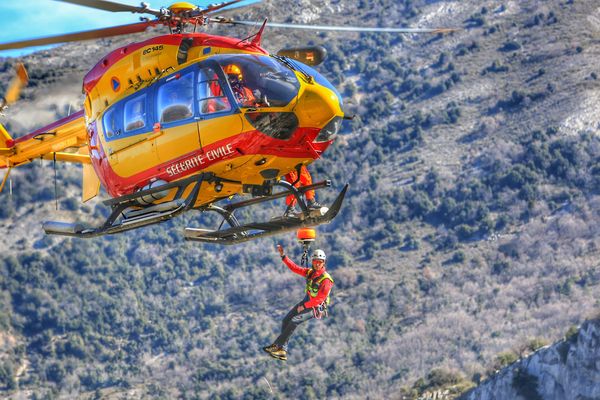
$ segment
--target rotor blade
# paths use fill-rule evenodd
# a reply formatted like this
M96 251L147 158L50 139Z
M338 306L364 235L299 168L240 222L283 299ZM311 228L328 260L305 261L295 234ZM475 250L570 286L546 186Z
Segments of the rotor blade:
M202 10L202 14L205 14L213 12L229 6L237 3L243 0L233 0L231 1L212 5L207 7L206 9Z
M388 28L354 27L311 25L292 24L280 23L268 23L267 26L270 27L292 29L297 29L323 31L357 32L370 32L393 33L447 33L455 31L457 29L447 28L430 29L418 28ZM257 26L261 26L263 22L245 21L239 21L222 18L215 18L210 20L213 22L236 25Z
M115 2L104 0L54 0L58 1L103 10L113 12L123 12L142 13L146 13L154 15L160 18L161 14L160 11L150 9L146 6L132 6Z
M5 98L5 104L10 104L16 102L18 99L22 88L27 85L29 78L26 70L23 64L19 63L16 67L16 75L12 80L6 93Z
M77 41L89 40L121 35L128 34L139 33L144 31L149 27L157 25L159 21L146 21L138 23L86 31L72 33L46 37L7 43L0 43L0 50L18 49L28 47L46 45Z

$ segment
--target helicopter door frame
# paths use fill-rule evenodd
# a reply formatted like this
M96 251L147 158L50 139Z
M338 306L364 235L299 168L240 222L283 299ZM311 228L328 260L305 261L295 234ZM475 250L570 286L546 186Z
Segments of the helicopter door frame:
M223 71L220 64L214 60L209 59L201 61L196 64L198 77L199 77L201 68L210 68L217 74L218 81L224 96L218 96L221 97L226 97L229 103L230 109L203 114L198 109L199 120L210 119L232 114L241 113L241 111L230 86L228 80ZM197 78L196 83L196 103L200 102L199 89L199 82Z
M151 138L156 147L159 163L164 163L181 158L193 152L202 151L202 145L196 119L198 114L196 103L196 95L195 82L197 73L194 67L190 66L175 72L159 80L151 89L153 123L155 135ZM176 114L182 110L179 104L173 104L166 107L162 110L159 109L161 98L161 89L181 79L189 79L191 75L191 88L186 87L187 90L191 90L191 115L182 118L167 122L161 122L161 113L173 106L173 113ZM163 94L166 96L170 94L178 94L177 89Z
M118 100L105 110L103 112L100 117L102 130L102 140L107 149L106 158L109 163L117 174L123 176L129 176L143 171L152 165L156 164L158 160L155 147L147 140L148 135L152 133L149 123L152 119L150 93L144 89L134 94ZM130 102L144 97L145 114L143 122L146 126L126 131L125 123L125 106ZM107 133L107 117L110 113L114 114L116 131L110 137ZM143 160L131 164L130 159L140 160L141 155Z
M198 112L197 122L199 135L203 151L207 146L220 140L224 140L242 133L243 127L242 113L233 94L233 92L223 71L220 64L216 60L208 59L199 62L195 64L197 77L195 84L196 92L196 101ZM200 93L200 71L204 68L210 68L215 73L223 95L214 98L226 98L229 104L229 108L221 111L216 111L203 114L200 109L199 102L210 98L201 98Z

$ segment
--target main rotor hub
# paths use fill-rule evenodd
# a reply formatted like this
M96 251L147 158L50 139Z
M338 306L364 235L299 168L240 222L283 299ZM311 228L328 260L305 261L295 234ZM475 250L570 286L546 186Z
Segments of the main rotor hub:
M174 14L178 14L195 10L197 7L194 5L190 3L186 2L177 2L168 7L168 9Z

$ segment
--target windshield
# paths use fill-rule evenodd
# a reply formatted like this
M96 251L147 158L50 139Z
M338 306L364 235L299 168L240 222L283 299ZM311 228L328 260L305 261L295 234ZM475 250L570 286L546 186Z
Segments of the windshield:
M245 54L241 55L222 55L214 57L221 66L227 78L233 92L234 96L240 107L283 107L290 103L298 92L300 85L293 71L267 56Z

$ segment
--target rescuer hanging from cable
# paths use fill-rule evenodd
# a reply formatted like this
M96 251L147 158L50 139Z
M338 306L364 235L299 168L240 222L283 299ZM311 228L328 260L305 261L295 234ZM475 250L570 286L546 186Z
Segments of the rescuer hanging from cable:
M306 278L306 289L305 298L293 307L283 319L282 324L281 332L272 345L262 348L273 357L282 360L287 360L287 351L289 339L298 325L312 318L320 319L327 314L327 306L330 302L329 295L334 282L332 277L326 272L326 256L324 251L319 249L315 250L312 256L312 268L306 268L299 266L286 256L281 245L278 245L277 248L285 265L293 272Z

